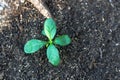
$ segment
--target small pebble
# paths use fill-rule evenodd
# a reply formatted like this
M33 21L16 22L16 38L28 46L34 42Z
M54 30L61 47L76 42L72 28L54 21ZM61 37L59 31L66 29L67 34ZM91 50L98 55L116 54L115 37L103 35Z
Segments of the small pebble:
M114 44L117 46L120 45L119 43Z

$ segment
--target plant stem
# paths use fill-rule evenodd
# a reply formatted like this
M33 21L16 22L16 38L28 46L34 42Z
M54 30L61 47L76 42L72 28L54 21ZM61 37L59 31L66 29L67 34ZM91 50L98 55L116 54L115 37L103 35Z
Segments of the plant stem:
M51 44L54 42L50 39L49 42Z

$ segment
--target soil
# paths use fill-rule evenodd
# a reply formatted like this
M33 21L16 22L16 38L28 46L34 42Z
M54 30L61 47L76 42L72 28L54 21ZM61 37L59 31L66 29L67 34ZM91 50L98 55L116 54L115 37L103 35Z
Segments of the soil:
M48 62L46 55L46 48L44 48L40 50L34 54L28 55L24 53L23 48L25 43L29 40L33 38L44 40L48 40L45 36L41 35L41 32L43 28L43 23L45 19L35 8L31 4L27 2L19 7L15 14L11 16L11 21L9 26L4 26L2 30L2 32L0 32L0 80L120 80L120 0L50 0L46 1L46 3L51 12L54 17L57 24L57 34L56 36L64 34L68 34L71 38L72 40L71 44L65 47L63 47L57 46L60 52L61 62L59 66L55 67Z

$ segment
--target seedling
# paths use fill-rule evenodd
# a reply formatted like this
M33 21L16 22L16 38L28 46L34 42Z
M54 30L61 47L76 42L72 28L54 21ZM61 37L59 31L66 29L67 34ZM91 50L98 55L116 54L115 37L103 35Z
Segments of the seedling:
M48 18L44 23L44 30L42 32L43 35L48 36L46 37L50 40L46 41L44 41L36 39L32 39L27 42L24 47L24 52L27 54L32 54L39 50L41 48L46 45L47 49L47 57L50 63L55 66L59 65L60 61L59 51L58 50L55 46L55 44L58 45L62 46L66 46L66 45L70 44L71 40L69 36L67 35L65 35L59 36L54 39L54 38L56 34L56 26L55 22L52 18Z

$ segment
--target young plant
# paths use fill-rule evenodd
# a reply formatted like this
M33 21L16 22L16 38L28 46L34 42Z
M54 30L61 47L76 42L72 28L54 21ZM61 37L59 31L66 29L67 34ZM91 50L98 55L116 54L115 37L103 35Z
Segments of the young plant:
M39 50L41 48L46 45L47 49L47 57L49 61L52 65L57 66L60 62L60 58L58 49L56 48L54 44L60 45L61 46L65 46L69 44L70 44L71 40L69 36L67 35L65 35L59 36L54 39L54 38L56 34L56 26L55 22L52 18L48 18L44 23L44 31L43 29L42 34L48 37L49 41L44 41L36 39L32 39L27 42L24 47L24 52L27 54L32 54Z

